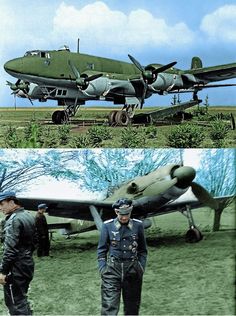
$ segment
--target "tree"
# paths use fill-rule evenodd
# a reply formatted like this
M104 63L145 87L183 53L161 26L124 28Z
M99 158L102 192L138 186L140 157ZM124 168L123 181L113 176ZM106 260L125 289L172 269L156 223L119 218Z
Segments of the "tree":
M145 175L160 166L169 163L181 163L181 157L179 150L161 149L137 149L133 150L129 149L96 149L74 150L59 150L17 150L0 150L0 156L1 160L0 165L0 190L12 189L21 192L26 190L34 180L44 176L52 177L59 180L64 179L75 182L77 187L92 191L103 192L107 195L116 187L125 181L137 176Z
M198 182L208 189L212 195L216 197L225 196L231 196L235 195L236 187L236 176L235 172L236 158L236 153L235 149L209 149L204 151L203 151L200 168L197 173ZM232 202L232 198L227 199L223 199L219 204L218 208L214 210L214 214L213 231L218 231L220 228L220 221L223 210Z

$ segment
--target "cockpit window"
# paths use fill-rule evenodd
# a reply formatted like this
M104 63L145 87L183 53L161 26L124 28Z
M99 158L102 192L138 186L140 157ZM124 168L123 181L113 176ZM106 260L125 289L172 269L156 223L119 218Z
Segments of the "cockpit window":
M64 45L57 50L59 51L69 51L70 53L70 50L68 46L66 45Z
M50 54L48 52L44 51L40 51L36 50L38 51L27 51L24 56L25 57L29 56L33 56L33 57L35 56L43 58L50 58Z

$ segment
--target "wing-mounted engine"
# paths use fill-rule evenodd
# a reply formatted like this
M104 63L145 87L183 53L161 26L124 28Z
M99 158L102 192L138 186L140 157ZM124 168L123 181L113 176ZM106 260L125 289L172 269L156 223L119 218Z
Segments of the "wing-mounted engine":
M110 82L108 78L104 77L101 77L94 80L88 82L87 86L83 88L81 88L82 92L88 96L93 97L97 97L104 96L109 92L110 88Z

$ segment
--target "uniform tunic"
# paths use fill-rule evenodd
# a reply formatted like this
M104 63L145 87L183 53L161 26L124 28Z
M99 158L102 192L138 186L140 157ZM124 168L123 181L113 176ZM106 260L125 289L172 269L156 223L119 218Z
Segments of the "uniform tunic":
M5 275L7 275L7 282L4 286L4 297L6 305L8 308L11 315L31 315L30 307L27 301L27 293L29 284L33 277L34 268L34 264L32 256L34 248L35 238L35 228L34 217L28 212L23 209L25 208L19 208L13 213L7 216L4 224L3 235L3 251L2 260L0 266L0 272Z
M49 236L48 227L45 215L43 214L37 214L35 219L36 231L38 240L37 251L37 255L38 257L45 256L49 256L50 245Z
M120 300L121 293L122 293L124 304L124 311L125 315L138 315L141 297L142 278L146 263L147 251L143 225L141 221L134 219L130 219L128 224L121 224L117 218L105 222L103 225L98 246L98 264L102 279L102 315L117 315L119 310Z

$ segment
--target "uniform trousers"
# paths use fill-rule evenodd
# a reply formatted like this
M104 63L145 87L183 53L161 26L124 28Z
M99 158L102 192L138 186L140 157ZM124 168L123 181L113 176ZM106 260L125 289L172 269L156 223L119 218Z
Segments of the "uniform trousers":
M143 270L138 260L130 261L110 260L112 261L108 261L107 266L103 269L101 273L102 281L101 289L102 297L102 306L101 315L117 315L119 311L120 299L122 293L124 308L124 315L138 315L141 301L141 296L142 282Z
M31 312L30 306L27 300L27 294L29 286L31 279L29 279L18 276L19 277L12 277L10 281L5 285L4 286L4 295L5 303L8 308L10 315L32 315L32 310Z

